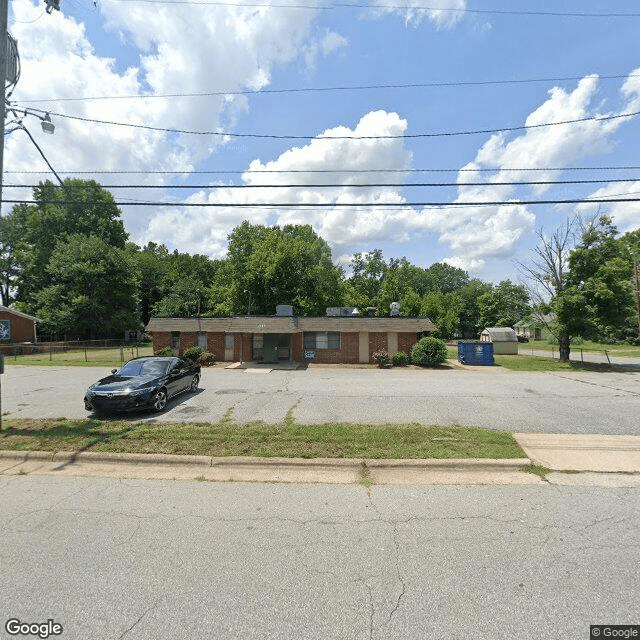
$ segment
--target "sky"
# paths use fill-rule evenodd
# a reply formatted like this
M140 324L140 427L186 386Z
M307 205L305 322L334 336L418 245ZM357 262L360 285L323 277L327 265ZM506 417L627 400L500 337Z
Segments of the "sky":
M331 245L334 262L347 267L354 253L381 249L386 259L404 257L423 268L442 260L486 281L521 280L516 261L528 261L540 231L550 234L573 215L610 215L621 233L640 228L640 9L636 0L520 0L375 0L368 3L296 0L60 0L60 11L47 11L44 2L10 0L9 32L17 40L22 73L9 98L12 107L31 112L20 118L58 176L97 180L115 196L131 240L141 246L151 241L184 252L224 257L229 233L244 220L263 225L308 224ZM55 178L28 134L7 124L4 161L4 201L31 200L33 184ZM39 120L47 112L56 128L53 135L42 132ZM631 202L588 202L625 198Z

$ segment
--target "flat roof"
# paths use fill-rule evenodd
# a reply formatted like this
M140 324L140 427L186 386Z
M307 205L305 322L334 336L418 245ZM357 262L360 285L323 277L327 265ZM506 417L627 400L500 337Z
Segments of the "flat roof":
M432 332L437 329L428 317L359 317L337 316L306 317L292 316L233 316L235 317L199 318L168 318L152 317L146 327L147 332L168 332L172 331L189 332L263 333L298 333L308 331L371 332Z

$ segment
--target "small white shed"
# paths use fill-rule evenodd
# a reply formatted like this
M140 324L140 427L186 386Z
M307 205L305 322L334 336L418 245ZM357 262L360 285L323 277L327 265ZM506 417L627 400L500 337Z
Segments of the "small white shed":
M513 328L505 327L488 327L483 330L480 336L480 340L486 342L493 342L493 347L494 355L513 355L518 354L518 345L517 334Z

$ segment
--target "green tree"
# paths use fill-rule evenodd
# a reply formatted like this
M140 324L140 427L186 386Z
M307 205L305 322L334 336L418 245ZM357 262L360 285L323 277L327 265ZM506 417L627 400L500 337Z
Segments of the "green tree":
M465 338L477 338L484 327L481 324L480 317L479 298L492 290L492 285L475 278L473 278L466 284L459 288L456 292L452 294L452 299L456 301L459 319L458 333Z
M36 294L53 282L48 265L57 243L73 235L92 236L99 238L108 246L124 249L127 235L120 217L120 211L113 199L112 195L93 180L66 179L61 187L47 181L34 188L33 197L37 204L26 207L26 218L23 236L19 245L18 254L21 269L17 282L18 296L33 312L37 311L35 300Z
M469 277L467 272L461 269L442 262L438 262L430 266L425 272L424 277L424 281L427 291L434 290L440 291L443 293L449 293L458 291L469 283Z
M558 342L560 362L569 362L572 337L582 335L585 330L586 309L580 310L580 305L586 303L581 294L568 284L568 274L569 270L568 257L574 244L576 219L569 219L550 236L545 235L541 229L537 230L538 243L532 250L532 257L529 263L518 263L523 273L531 283L530 296L539 307L544 306L554 313L555 320L548 325L548 329Z
M111 246L99 237L75 234L57 242L51 254L46 270L49 284L35 294L35 301L38 308L38 315L43 321L42 332L60 334L67 338L84 338L93 339L123 334L126 330L140 328L137 310L138 282L135 269L127 259L127 254L124 250Z
M0 301L2 305L7 306L13 301L15 289L20 271L20 264L18 250L19 245L24 235L27 215L27 205L17 205L9 215L0 217Z
M529 299L529 294L526 288L521 285L513 284L509 279L500 283L490 291L479 296L478 300L479 324L483 327L512 327L520 319L530 312Z
M348 302L362 310L368 307L378 307L379 314L386 315L383 305L383 293L385 277L389 269L380 249L375 249L365 254L359 253L354 254L350 264L351 275L348 280L354 297Z
M617 229L608 216L602 216L584 226L580 242L569 256L569 273L566 282L573 296L578 296L584 299L585 305L582 317L587 309L590 314L589 320L582 328L582 337L606 342L624 339L632 333L635 324L634 297L632 281L633 269L632 257L627 249L627 245L616 238L618 234Z
M253 225L245 221L229 235L228 265L222 268L209 291L208 304L215 309L230 305L232 313L246 313L250 301L252 314L273 314L277 304L290 304L302 315L324 315L327 307L341 305L341 271L333 265L329 245L314 232L310 225L287 225L282 228Z

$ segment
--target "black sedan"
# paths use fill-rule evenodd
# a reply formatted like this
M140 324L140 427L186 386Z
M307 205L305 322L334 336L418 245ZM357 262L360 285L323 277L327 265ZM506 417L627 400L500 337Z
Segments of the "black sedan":
M111 375L100 380L89 387L84 398L85 410L93 412L125 411L141 409L151 409L161 412L166 406L168 399L186 391L196 392L199 383L201 369L199 365L189 360L173 357L150 356L133 359L124 364L119 370L114 369Z

